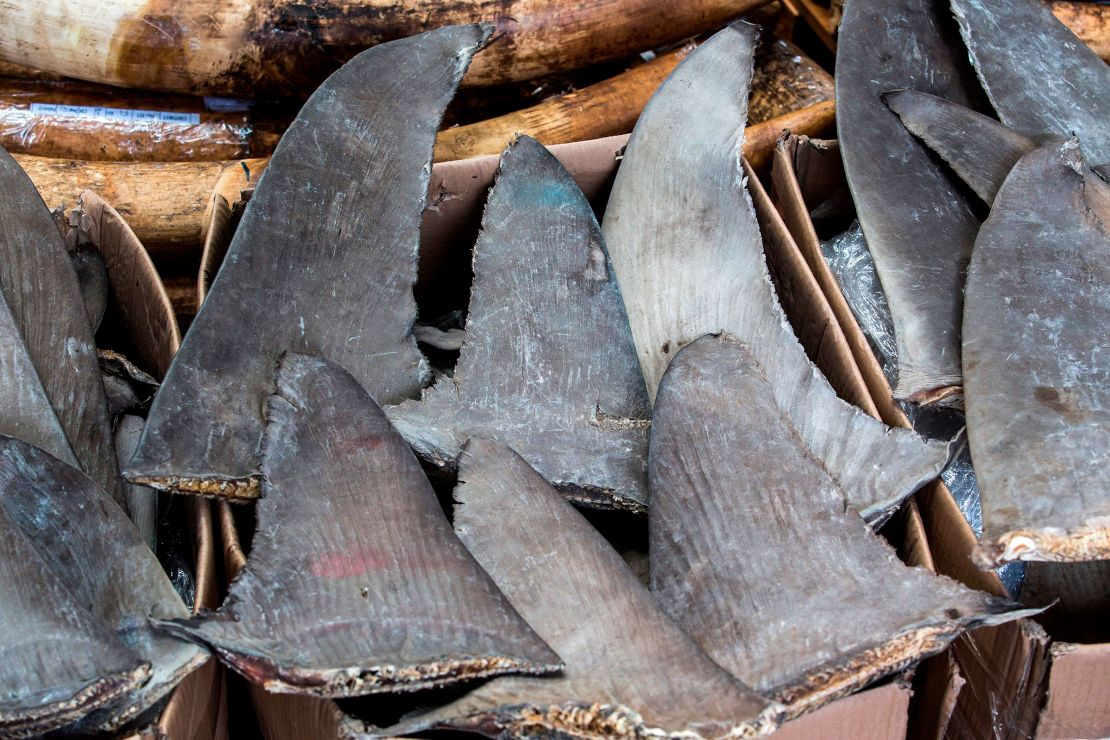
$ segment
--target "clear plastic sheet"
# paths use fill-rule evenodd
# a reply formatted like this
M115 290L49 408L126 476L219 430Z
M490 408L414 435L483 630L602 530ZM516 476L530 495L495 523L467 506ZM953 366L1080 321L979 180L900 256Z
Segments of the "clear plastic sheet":
M859 223L854 221L848 230L821 244L822 252L888 381L893 385L897 374L894 329L884 294ZM940 476L951 493L961 512L977 536L981 536L983 527L980 493L964 429L965 419L963 412L954 408L900 403L915 431L930 439L950 440L961 436L961 447ZM996 570L1009 592L1016 597L1020 592L1024 563L1014 561Z
M859 223L855 221L848 230L821 244L821 249L827 263L881 366L883 372L892 387L897 379L897 366L894 328L883 290Z
M0 143L8 152L66 159L128 161L175 161L236 159L269 154L277 144L283 126L276 116L255 111L243 101L181 96L158 96L130 91L117 91L80 82L0 79Z

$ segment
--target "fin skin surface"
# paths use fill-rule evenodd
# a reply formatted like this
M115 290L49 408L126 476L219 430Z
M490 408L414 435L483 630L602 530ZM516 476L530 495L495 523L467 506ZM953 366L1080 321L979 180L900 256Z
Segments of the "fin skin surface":
M1094 165L1110 164L1110 66L1054 16L1049 6L1036 0L949 0L979 79L1001 121L1015 131L1040 142L1046 137L1078 136L1086 159Z
M945 99L912 90L902 90L885 94L883 98L889 108L897 114L907 129L941 157L972 190L988 205L992 204L997 192L1017 161L1037 146L1033 140L1016 132L994 119Z
M42 382L24 344L20 331L4 298L0 295L0 434L25 440L76 467L80 466L43 387Z
M1110 185L1085 168L1075 139L1042 147L1024 157L1008 176L980 233L969 272L964 324L964 351L968 436L981 492L984 529L977 554L980 565L987 567L1013 559L1066 561L1110 559L1110 365L1106 358L1106 329L1110 321Z
M897 89L916 89L973 108L977 86L945 0L856 0L846 5L838 36L836 68L837 126L844 167L861 226L875 262L894 323L898 363L895 399L927 404L957 393L961 384L960 335L963 290L966 268L979 224L963 194L956 190L947 174L883 103L882 94Z
M715 737L748 737L774 730L780 710L723 671L685 635L607 541L531 467L509 448L473 437L462 454L454 520L458 535L518 610L567 663L562 675L550 678L504 677L487 683L450 704L410 718L380 733L380 737L433 729L474 731L492 737L551 736L576 738Z
M347 63L314 93L281 140L246 209L223 264L154 401L138 451L126 470L129 480L158 488L242 500L258 496L258 446L262 431L265 397L272 392L273 366L284 350L320 354L345 366L381 403L397 403L416 394L425 384L429 369L410 332L417 313L413 294L422 210L426 199L435 134L443 113L472 57L490 35L488 25L448 27L371 48Z
M91 479L73 467L19 440L0 436L0 505L26 536L68 589L101 623L114 632L119 642L150 667L150 679L140 689L132 690L118 706L96 712L85 720L86 726L115 730L164 698L184 678L208 658L207 651L189 642L159 633L148 624L148 616L164 619L186 617L188 612L158 560L127 516Z
M503 155L474 252L474 280L466 326L466 339L453 375L425 391L422 398L386 410L398 429L423 457L452 468L465 442L474 435L495 440L518 451L541 474L574 501L594 507L646 511L646 463L650 409L623 301L591 206L563 166L538 141L522 136Z
M649 395L653 397L667 363L681 347L707 333L727 331L752 344L774 382L771 389L781 406L791 409L805 443L850 496L849 502L871 520L883 520L909 494L940 472L948 453L943 444L927 444L911 431L892 429L838 398L820 371L810 362L787 320L772 288L753 205L742 178L740 155L756 31L753 26L740 22L714 35L682 61L645 108L630 139L604 217L603 230L627 310Z
M73 723L100 706L111 705L142 684L149 677L149 668L117 640L116 636L81 605L8 514L0 506L0 655L0 735L6 738L32 738Z
M789 718L810 711L938 652L967 628L1008 621L1033 613L920 568L905 567L892 548L843 505L844 493L802 443L792 415L777 404L767 375L752 351L730 336L705 336L683 349L671 363L656 399L649 467L650 494L649 539L652 590L666 609L716 662L763 695L786 705Z
M73 452L83 470L121 506L126 506L113 443L107 404L96 355L95 341L75 270L50 213L30 179L10 155L0 149L0 288L39 379Z
M269 691L338 697L430 688L512 672L543 674L560 670L561 661L516 612L454 534L417 459L377 405L351 374L332 362L307 355L285 354L277 374L277 395L270 397L262 464L264 479L252 551L220 611L160 624L171 632L210 645L228 665Z

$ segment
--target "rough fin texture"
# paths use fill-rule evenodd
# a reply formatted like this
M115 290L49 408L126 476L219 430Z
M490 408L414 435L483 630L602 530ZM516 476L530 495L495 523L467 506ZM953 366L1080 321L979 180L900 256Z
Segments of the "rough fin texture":
M147 487L131 484L125 484L125 494L127 499L129 516L152 552L157 552L157 522L159 494ZM133 415L123 415L117 420L114 435L118 459L123 463L130 459L137 447L145 422L142 417Z
M861 225L876 266L894 322L898 360L896 399L927 403L955 394L961 385L960 332L965 271L979 223L965 199L948 180L948 176L883 103L881 94L905 87L933 94L966 106L972 104L975 81L959 37L944 0L856 0L846 6L839 32L836 71L838 132L845 171Z
M980 81L1003 124L1035 140L1047 136L1078 136L1087 159L1094 164L1110 163L1110 67L1053 15L1049 6L1036 0L949 0Z
M1045 146L1022 158L1006 181L977 240L969 272L964 327L964 369L967 379L968 436L981 491L984 529L978 553L980 564L986 566L1013 559L1078 561L1110 558L1110 370L1105 355L1107 327L1110 323L1110 185L1084 168L1076 140Z
M82 469L122 506L126 506L115 455L105 393L98 366L93 335L74 269L53 219L31 181L9 154L0 150L0 288L49 401Z
M511 737L532 736L637 738L681 735L685 737L753 736L773 730L779 710L716 666L669 617L609 543L525 461L509 449L476 437L468 443L461 459L460 484L456 489L455 528L462 540L518 610L567 663L561 676L550 678L507 677L494 680L446 706L411 718L381 734L411 733L432 728L474 731L491 736Z
M150 672L68 590L9 515L0 506L0 656L0 734L7 738L35 737L74 722L96 708L113 703L145 681Z
M897 114L907 129L941 157L987 205L991 204L1007 175L1021 157L1037 147L1034 141L991 118L963 106L935 96L913 90L901 90L885 94L883 98L889 108Z
M85 721L91 726L115 729L161 700L188 674L206 660L208 653L194 644L155 632L147 622L148 617L173 618L189 614L154 554L122 510L104 494L92 480L74 468L36 448L11 438L0 437L0 506L21 529L71 594L116 635L117 640L151 667L150 680L139 690L133 690L120 705L96 713Z
M471 58L490 33L484 24L446 28L368 49L335 73L313 94L280 142L247 208L222 267L155 399L139 450L126 471L130 480L165 489L240 499L258 496L258 446L263 424L263 400L273 387L272 367L284 350L316 353L341 363L382 403L396 403L417 393L427 379L426 363L410 333L417 309L412 295L422 210L426 198L435 133L443 112Z
M832 388L806 356L783 313L770 282L753 206L742 180L739 156L755 34L754 27L741 23L719 32L682 62L645 109L630 140L607 207L603 229L628 312L649 394L653 397L667 363L682 346L704 334L725 330L751 343L773 380L772 391L779 405L790 410L805 443L851 497L850 502L872 520L884 517L907 495L939 472L947 455L943 445L928 445L910 431L891 429L838 398Z
M538 141L522 136L502 157L499 175L488 202L474 256L474 278L464 344L454 374L426 391L421 401L410 401L388 411L400 431L426 459L453 466L466 440L477 435L511 446L546 478L577 502L600 507L645 511L649 405L620 291L613 276L599 227L588 202L563 166Z
M4 298L0 295L0 433L26 441L75 466L79 464L47 396L41 380L28 353L18 326Z
M271 396L263 450L263 496L258 506L258 523L250 556L218 613L162 624L165 628L212 646L229 665L266 690L337 697L422 689L512 672L545 674L560 669L560 660L524 622L455 536L416 458L376 404L352 376L332 362L304 355L286 354L277 376L278 395Z
M666 609L717 662L759 692L787 706L790 717L808 711L941 650L967 627L1004 622L1024 615L1012 605L921 569L905 567L888 544L870 531L856 513L843 507L844 493L801 442L796 420L775 402L767 372L746 346L725 335L705 337L687 346L671 363L656 400L649 468L651 507L649 514L652 589Z

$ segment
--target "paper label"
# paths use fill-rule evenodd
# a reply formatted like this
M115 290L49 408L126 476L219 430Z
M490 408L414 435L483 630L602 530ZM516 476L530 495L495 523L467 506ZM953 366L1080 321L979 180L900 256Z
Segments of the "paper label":
M31 103L30 110L33 114L88 118L112 121L139 123L145 122L195 125L200 123L200 113L192 113L127 109L96 106L83 106L45 103Z

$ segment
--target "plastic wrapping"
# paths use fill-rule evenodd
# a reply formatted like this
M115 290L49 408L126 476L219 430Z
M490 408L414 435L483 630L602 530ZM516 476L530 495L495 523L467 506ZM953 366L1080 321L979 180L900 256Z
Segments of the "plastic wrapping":
M848 230L820 245L824 257L889 382L893 385L897 372L897 363L893 325L881 285L859 223L855 221ZM952 408L898 402L915 431L930 439L950 440L962 436L960 449L939 476L950 491L962 514L977 536L982 534L983 526L980 493L964 429L965 421L963 412ZM1023 563L1015 562L1002 567L996 571L1011 594L1019 594L1024 570Z
M234 159L269 154L274 148L285 125L280 116L265 112L253 112L250 105L234 100L180 96L158 96L68 81L1 79L0 84L0 144L8 151L49 157L88 160L184 161Z
M847 231L821 244L822 253L842 292L878 360L888 382L893 386L897 379L897 357L893 324L886 299L860 225L856 220Z

